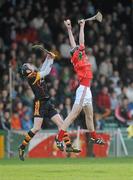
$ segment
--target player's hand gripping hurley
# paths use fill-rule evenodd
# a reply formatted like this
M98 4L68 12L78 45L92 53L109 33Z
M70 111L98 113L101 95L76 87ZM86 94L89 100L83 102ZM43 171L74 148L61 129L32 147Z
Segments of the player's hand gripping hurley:
M43 53L47 53L48 55L54 59L56 56L55 54L49 51L42 46L44 45L40 45L36 44L37 45L33 45L32 48L34 49L38 49L42 51ZM37 83L41 78L40 72L37 72L36 78L34 82L33 81L33 85Z
M89 18L83 20L86 22L87 21L97 20L98 22L102 22L103 17L101 13L99 11L97 14ZM78 20L79 25L81 22L82 24L82 20Z
M53 59L57 56L53 53L44 48L42 45L36 44L37 45L33 45L32 48L34 49L38 49L45 53L49 54Z
M67 28L67 29L71 29L72 27L71 26L71 22L68 18L68 20L65 20L64 23Z

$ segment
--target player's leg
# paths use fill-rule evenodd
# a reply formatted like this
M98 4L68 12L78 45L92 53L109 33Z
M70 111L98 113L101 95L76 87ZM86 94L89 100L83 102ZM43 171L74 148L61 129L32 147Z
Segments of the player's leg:
M65 120L61 128L66 131L66 129L70 126L80 113L82 109L82 106L78 104L74 104L71 111Z
M66 152L73 152L78 153L81 151L77 149L72 147L71 141L69 136L67 132L65 132L63 138L63 140L66 146ZM63 123L64 122L59 114L55 114L57 115L54 115L51 119L57 126L60 131L60 129ZM55 137L56 144L58 148L62 151L64 150L64 147L62 143L56 138Z
M92 94L90 89L88 86L86 93L83 103L83 109L85 113L85 115L86 125L89 131L89 137L90 137L89 141L93 143L100 144L104 144L103 140L100 138L98 138L98 136L96 132L95 131L94 126L93 115L93 111L92 98Z
M43 102L39 101L40 100L35 100L34 105L34 124L32 129L26 134L24 139L22 143L19 147L19 156L20 160L24 160L24 152L25 148L29 143L30 141L34 136L41 128L43 120L43 110L42 112L43 106Z
M56 114L51 117L52 122L57 125L58 129L60 129L62 124L63 124L63 121L59 114L56 113L58 112L55 112ZM64 151L64 147L62 142L58 141L57 137L56 139L55 137L55 141L58 148L59 149L62 151ZM52 110L57 111L55 109Z
M48 109L48 115L51 120L56 124L59 130L60 130L62 126L64 121L63 120L54 107L54 106L49 100L48 107L49 111ZM66 151L73 152L77 153L81 151L77 149L72 147L71 141L69 136L67 132L65 130L64 136L63 134L63 139L62 139L64 142L66 146ZM55 137L55 140L58 148L62 151L64 150L64 147L62 141L59 141L57 137Z
M51 117L52 122L57 125L58 129L60 129L63 123L63 121L61 117L57 112L56 110L56 114Z
M64 133L65 133L67 129L70 125L77 117L81 111L82 109L83 100L86 93L86 88L82 86L79 86L76 91L76 97L73 107L71 111L67 117L64 121L60 131L59 132L57 136L59 141L62 141Z
M87 105L83 107L83 109L85 113L85 115L86 125L89 132L89 134L90 140L89 138L90 143L100 144L101 145L105 144L103 140L99 137L98 136L96 132L95 131L94 127L93 114L93 108L92 103L91 103L87 104Z
M89 104L83 107L83 108L85 115L85 119L87 128L91 134L92 131L93 132L96 132L94 130L93 114L93 109L92 104ZM94 133L94 137L95 135L95 133ZM93 133L92 134L93 136Z
M66 132L67 129L77 117L81 111L82 110L82 106L78 104L74 104L72 110L71 111L64 121L62 127L61 125L61 129L58 134L58 140L61 141L63 140L63 137Z
M23 160L24 162L24 151L26 147L29 143L30 141L34 136L41 128L43 120L43 118L38 117L34 117L34 123L33 127L25 136L24 140L23 140L21 145L19 147L19 156L20 160Z

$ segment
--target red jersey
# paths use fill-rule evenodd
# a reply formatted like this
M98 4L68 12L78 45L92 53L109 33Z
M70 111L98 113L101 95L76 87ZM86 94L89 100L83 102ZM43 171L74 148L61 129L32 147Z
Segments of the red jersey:
M84 45L80 45L78 49L76 50L75 51L71 59L71 61L74 67L74 69L77 75L79 81L81 85L88 86L90 86L91 78L92 80L93 76L91 68L91 64L90 64L87 56L85 52L85 47Z

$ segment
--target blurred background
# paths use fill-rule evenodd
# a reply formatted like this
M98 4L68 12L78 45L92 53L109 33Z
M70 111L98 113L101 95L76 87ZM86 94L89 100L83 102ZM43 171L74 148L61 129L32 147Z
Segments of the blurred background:
M19 67L26 62L33 63L39 68L43 60L41 56L38 52L33 52L31 47L35 43L43 43L45 47L57 55L54 65L50 74L46 79L51 97L53 102L56 106L58 111L64 119L69 113L73 104L76 89L78 85L78 81L70 62L70 47L67 32L64 26L63 21L68 18L72 20L73 31L75 38L78 44L78 39L79 27L77 23L78 19L90 17L94 15L99 11L103 14L103 19L102 23L94 22L87 22L85 28L85 37L86 51L92 66L94 77L91 88L93 96L94 118L95 128L103 137L108 142L106 147L100 148L96 146L91 148L88 144L87 137L84 130L86 127L83 112L70 127L71 135L74 143L83 149L83 154L78 155L82 157L87 156L118 156L133 155L133 99L133 41L132 37L133 27L133 1L127 0L123 1L87 0L62 0L58 1L50 0L1 0L0 3L0 90L0 157L9 157L16 156L17 151L17 147L23 136L23 134L31 128L33 124L32 114L33 94L26 81L21 78L19 72ZM45 119L41 132L30 145L28 150L31 157L62 157L67 156L59 153L55 146L53 147L53 134L58 131L56 127L49 119ZM35 141L37 145L42 141L47 148L54 148L49 150L50 154L48 154L38 148L39 156L34 151ZM52 137L48 143L44 142L48 137Z

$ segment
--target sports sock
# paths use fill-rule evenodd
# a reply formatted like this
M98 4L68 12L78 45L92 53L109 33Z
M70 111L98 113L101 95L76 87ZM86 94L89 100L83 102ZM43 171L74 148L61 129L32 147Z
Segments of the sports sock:
M71 142L69 136L67 132L65 132L63 138L63 140L66 146L69 147L71 146Z
M96 131L91 131L93 132L89 132L89 136L92 138L96 139L97 137Z
M64 135L66 131L65 131L61 129L58 134L58 140L61 141L63 140Z
M25 148L33 137L34 137L35 134L30 130L25 136L25 138L20 146L20 148L25 149Z

